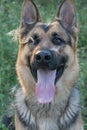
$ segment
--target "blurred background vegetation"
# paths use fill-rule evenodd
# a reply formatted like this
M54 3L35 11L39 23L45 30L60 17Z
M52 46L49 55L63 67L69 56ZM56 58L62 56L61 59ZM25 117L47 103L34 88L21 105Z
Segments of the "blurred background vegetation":
M8 108L12 99L11 94L11 88L18 83L15 71L15 64L17 56L18 46L18 41L16 42L15 43L12 39L12 37L8 36L7 33L14 29L18 28L20 20L20 14L22 3L23 0L0 0L0 130L6 130L5 126L1 123L2 117L8 110ZM84 126L85 130L87 130L87 1L85 0L75 0L75 4L77 9L77 16L80 30L79 34L78 45L77 43L78 49L78 54L80 66L80 72L78 82L79 87L81 96L82 114L84 122ZM48 22L54 18L56 12L58 7L61 0L33 0L36 2L41 14L43 21Z

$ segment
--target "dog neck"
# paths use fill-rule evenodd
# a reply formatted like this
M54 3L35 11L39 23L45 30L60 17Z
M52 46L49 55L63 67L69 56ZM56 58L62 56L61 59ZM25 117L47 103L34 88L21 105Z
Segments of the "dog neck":
M32 111L29 105L29 103L24 96L21 88L19 88L16 93L16 101L15 105L17 114L19 118L19 119L25 127L34 127L35 130L37 130L39 124L37 123L39 119L38 118L38 114L39 112L43 113L44 110L47 116L43 118L47 120L49 118L51 119L52 118L49 113L50 109L52 108L51 113L53 109L54 112L56 110L53 107L56 107L56 104L52 107L50 107L51 105L50 103L48 106L47 105L45 110L45 106L40 106L39 104L40 108L38 106L37 109L35 112L37 113L36 116L34 116L33 111L33 109ZM79 92L77 87L73 87L73 88L68 101L66 106L62 112L61 113L59 117L57 116L56 120L55 118L54 121L55 119L55 124L56 124L59 130L61 129L65 129L70 127L72 123L73 124L75 122L79 114L80 109L80 105ZM42 112L38 110L42 109ZM56 112L55 113L56 115ZM41 117L42 119L42 116Z

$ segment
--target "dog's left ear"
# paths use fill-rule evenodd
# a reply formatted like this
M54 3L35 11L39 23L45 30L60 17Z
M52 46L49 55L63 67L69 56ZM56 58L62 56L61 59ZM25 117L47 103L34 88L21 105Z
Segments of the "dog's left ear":
M60 20L63 26L69 31L71 31L73 27L76 27L77 29L77 25L76 14L74 5L73 0L63 0L62 4L60 5L59 10L57 14L56 18Z

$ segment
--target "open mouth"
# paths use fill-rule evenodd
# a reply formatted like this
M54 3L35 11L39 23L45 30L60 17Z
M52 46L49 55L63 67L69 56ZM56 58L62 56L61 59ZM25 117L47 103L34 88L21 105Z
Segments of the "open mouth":
M55 85L56 83L61 77L64 71L65 65L59 65L61 66L56 69L52 70L40 68L36 70L34 70L33 68L32 73L36 81L36 86L35 91L36 97L38 102L42 104L46 104L52 102L54 98L56 89Z
M56 70L56 74L55 83L60 79L64 71L65 67L65 65L61 64Z
M65 64L61 64L59 67L54 69L55 70L56 70L55 85L56 83L61 77L63 73L65 68ZM37 69L30 67L31 72L36 82L37 82L38 78L37 77L37 70L39 69ZM46 69L42 67L41 69L44 71L48 71L46 70L52 71L50 69Z

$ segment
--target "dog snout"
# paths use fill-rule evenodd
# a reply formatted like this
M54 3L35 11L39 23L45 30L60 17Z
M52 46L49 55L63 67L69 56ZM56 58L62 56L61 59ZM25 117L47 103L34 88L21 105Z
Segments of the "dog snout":
M37 51L35 55L35 59L37 63L49 63L52 59L52 55L50 51L48 50L41 50Z

